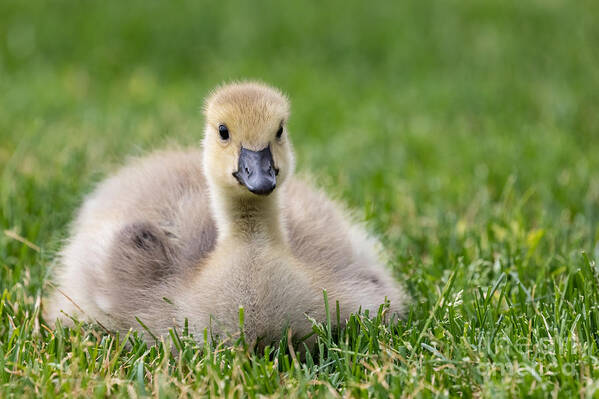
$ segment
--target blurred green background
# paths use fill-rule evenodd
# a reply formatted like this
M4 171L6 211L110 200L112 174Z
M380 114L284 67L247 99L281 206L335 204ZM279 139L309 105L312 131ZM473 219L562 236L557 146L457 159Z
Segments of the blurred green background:
M299 170L318 175L326 187L357 207L364 207L380 232L399 240L403 230L417 236L424 227L415 218L461 217L477 201L497 201L508 184L520 196L527 192L527 210L541 219L549 211L553 223L569 222L583 214L593 231L597 223L599 126L599 31L597 2L533 1L416 1L376 3L353 1L291 3L178 1L170 3L154 1L67 1L37 2L3 1L0 5L0 162L2 169L0 222L3 228L16 229L40 244L60 233L83 193L127 156L172 143L198 144L202 133L202 98L217 84L236 79L259 79L282 88L292 98L293 112L290 127L297 150Z
M371 2L359 1L296 2L120 1L1 1L0 8L0 229L14 231L43 248L38 255L8 236L0 234L0 291L7 289L24 305L36 303L51 261L75 209L93 184L124 162L126 157L175 143L198 145L203 127L201 108L204 96L221 82L239 79L259 79L283 89L292 99L290 129L297 153L299 171L315 175L321 186L363 212L392 255L391 264L415 298L415 319L425 319L452 267L460 269L455 285L471 296L477 286L489 287L503 272L518 276L523 285L551 298L553 289L548 282L580 267L580 251L599 259L599 1L497 0Z

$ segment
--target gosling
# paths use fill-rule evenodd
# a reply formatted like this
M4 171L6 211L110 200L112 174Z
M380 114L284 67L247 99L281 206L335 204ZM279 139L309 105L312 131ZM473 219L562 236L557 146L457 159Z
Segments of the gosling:
M342 324L359 309L375 312L383 302L389 301L389 315L402 316L408 300L402 288L384 267L380 245L345 209L307 182L294 176L294 157L287 127L290 103L282 93L261 83L244 82L221 86L206 99L204 137L201 149L163 151L135 161L100 184L84 203L72 227L71 236L61 254L56 281L58 288L46 303L45 319L52 323L58 319L67 324L75 317L99 323L114 331L150 330L153 335L166 335L170 327L183 325L186 318L197 340L201 341L205 329L211 329L209 336L224 336L239 331L239 308L243 307L245 316L243 332L248 341L266 343L277 339L287 327L299 338L312 331L308 316L323 322L325 313L322 290L326 289L331 307L339 303Z

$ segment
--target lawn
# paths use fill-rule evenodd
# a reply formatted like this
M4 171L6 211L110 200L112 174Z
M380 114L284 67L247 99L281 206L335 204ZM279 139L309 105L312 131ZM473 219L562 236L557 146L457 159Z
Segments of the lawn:
M599 1L531 0L362 2L358 1L304 2L110 1L5 1L0 2L0 397L179 396L369 396L599 397L599 52ZM326 190L360 212L387 247L394 276L405 284L413 299L407 319L387 325L376 315L353 317L343 332L316 325L320 345L312 357L299 362L284 341L260 354L249 353L241 341L227 345L199 347L181 330L149 348L134 334L115 336L89 325L50 331L41 317L41 299L49 290L53 261L78 206L93 185L131 157L171 144L198 145L202 134L201 100L219 82L244 78L261 79L290 94L293 114L289 124L300 172L311 173Z

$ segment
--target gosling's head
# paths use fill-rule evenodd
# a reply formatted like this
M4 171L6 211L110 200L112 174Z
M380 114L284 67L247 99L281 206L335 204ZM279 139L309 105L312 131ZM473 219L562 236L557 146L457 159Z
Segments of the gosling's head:
M260 83L250 82L229 84L218 88L207 98L205 105L206 124L203 149L204 153L204 171L208 180L214 185L234 196L267 196L292 173L294 166L294 158L286 126L289 115L289 101L279 90Z

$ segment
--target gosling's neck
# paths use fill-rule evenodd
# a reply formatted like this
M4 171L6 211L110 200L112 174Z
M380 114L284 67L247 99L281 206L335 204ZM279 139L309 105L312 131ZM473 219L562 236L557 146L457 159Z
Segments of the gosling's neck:
M211 198L218 232L217 245L221 242L237 242L244 244L260 242L278 246L285 245L286 239L280 214L279 196L277 190L267 196L231 197L224 194L218 188L213 186Z

